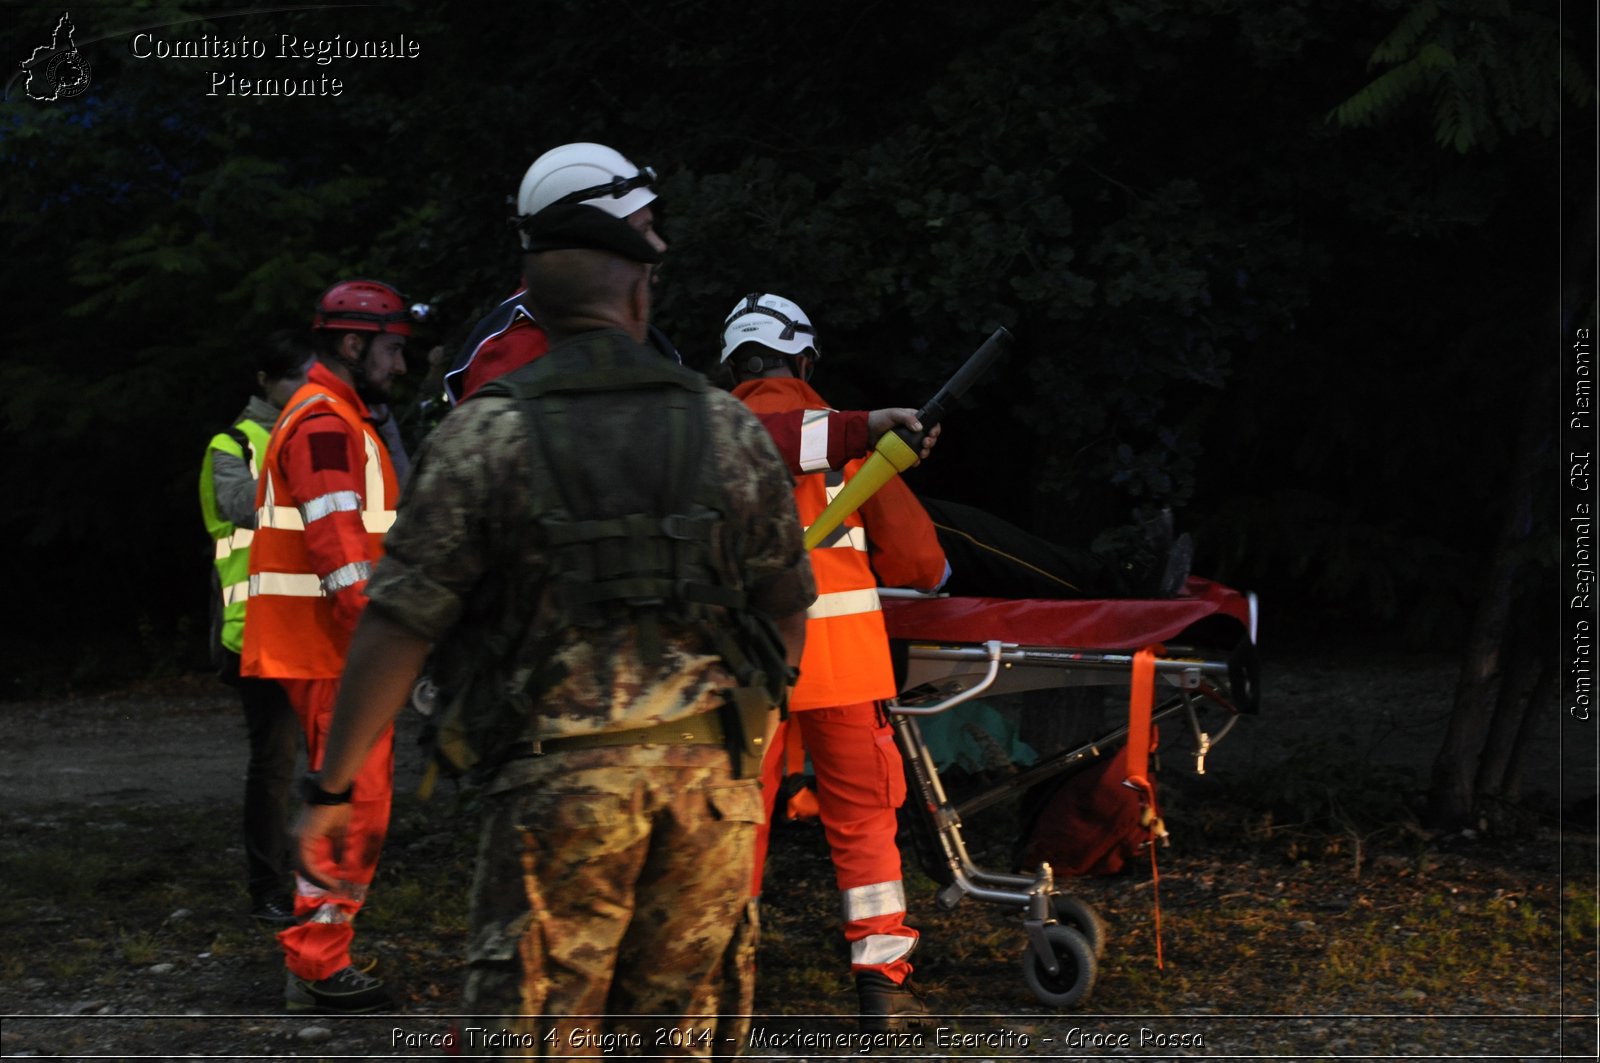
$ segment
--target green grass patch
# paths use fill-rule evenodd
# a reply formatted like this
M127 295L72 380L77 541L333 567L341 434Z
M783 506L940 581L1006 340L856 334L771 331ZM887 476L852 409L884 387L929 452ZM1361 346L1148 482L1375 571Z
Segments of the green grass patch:
M1351 991L1375 983L1417 990L1432 996L1479 990L1496 994L1534 992L1544 984L1542 971L1522 961L1522 957L1548 955L1558 939L1554 920L1543 916L1531 905L1503 897L1464 897L1458 894L1430 892L1398 913L1369 915L1347 922L1329 937L1319 987L1328 992Z
M1563 931L1567 940L1575 942L1586 941L1593 944L1600 935L1600 901L1593 883L1585 884L1570 882L1564 888Z
M114 881L120 870L119 854L114 851L86 845L83 839L63 839L48 842L33 852L9 852L0 862L0 919L7 926L28 919L24 906L43 904L64 909L79 907L98 898L108 884Z
M134 966L147 966L155 963L162 954L162 946L156 934L146 930L123 933L118 940L118 951L124 963Z

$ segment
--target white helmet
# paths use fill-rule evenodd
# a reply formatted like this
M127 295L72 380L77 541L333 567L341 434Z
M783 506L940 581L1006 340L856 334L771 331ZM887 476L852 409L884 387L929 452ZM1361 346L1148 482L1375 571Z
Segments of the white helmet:
M724 321L721 363L727 363L734 351L745 344L757 344L790 357L798 357L808 352L814 360L819 358L815 330L806 314L797 304L780 296L756 292L743 297Z
M581 142L560 146L544 153L527 169L520 186L517 201L519 213L525 216L534 214L558 202L575 202L597 207L616 218L624 218L653 201L657 197L651 188L656 176L653 168L636 166L614 149L599 144Z

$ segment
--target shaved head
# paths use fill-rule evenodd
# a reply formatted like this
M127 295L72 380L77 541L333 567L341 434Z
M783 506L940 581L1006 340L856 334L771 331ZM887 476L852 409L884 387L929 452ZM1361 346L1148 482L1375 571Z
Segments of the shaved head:
M642 339L649 316L649 266L605 251L577 248L525 254L522 274L527 289L524 301L542 328L555 338L598 327L620 327Z

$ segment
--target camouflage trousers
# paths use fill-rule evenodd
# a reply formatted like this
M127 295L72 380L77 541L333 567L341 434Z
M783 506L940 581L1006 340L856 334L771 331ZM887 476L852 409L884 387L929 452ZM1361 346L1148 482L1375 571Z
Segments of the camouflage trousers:
M747 1023L717 1026L718 1013L749 1012L755 945L748 890L755 831L764 811L756 781L733 779L728 754L718 746L618 747L569 751L515 762L503 768L486 793L473 894L465 1011L477 1017L458 1030L463 1053L579 1058L606 1055L726 1056Z

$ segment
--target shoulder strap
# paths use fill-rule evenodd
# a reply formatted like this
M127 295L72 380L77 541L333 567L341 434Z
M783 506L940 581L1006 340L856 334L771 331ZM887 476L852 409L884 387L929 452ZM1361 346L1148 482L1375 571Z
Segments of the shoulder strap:
M221 451L235 457L243 458L250 451L250 441L236 425L215 434L208 445L208 449Z

